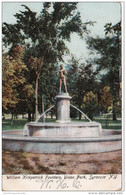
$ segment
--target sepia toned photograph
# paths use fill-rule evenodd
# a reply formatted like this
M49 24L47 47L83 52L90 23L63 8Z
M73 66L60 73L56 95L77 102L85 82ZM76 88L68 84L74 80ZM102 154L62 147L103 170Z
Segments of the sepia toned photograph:
M3 191L28 190L113 190L122 192L122 176L123 172L122 163L122 136L123 130L122 126L123 122L122 113L122 70L123 66L122 53L122 24L123 18L122 14L123 6L121 2L73 2L67 1L63 2L47 1L17 1L13 2L10 1L6 2L2 2L2 62L2 175L3 179L2 183Z

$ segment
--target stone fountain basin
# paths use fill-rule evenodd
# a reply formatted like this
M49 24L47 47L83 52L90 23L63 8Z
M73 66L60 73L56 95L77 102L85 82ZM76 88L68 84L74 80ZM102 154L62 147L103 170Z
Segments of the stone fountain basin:
M92 153L107 152L111 151L120 150L122 147L122 141L121 130L113 130L103 129L102 133L103 134L98 137L73 137L69 136L63 137L47 137L45 136L41 137L23 136L23 131L19 130L4 131L3 133L2 148L5 150L36 153Z
M31 123L27 123L24 129L24 134L25 136L42 137L99 137L102 133L101 127L100 123L94 122L80 122L56 123L51 123L29 122Z

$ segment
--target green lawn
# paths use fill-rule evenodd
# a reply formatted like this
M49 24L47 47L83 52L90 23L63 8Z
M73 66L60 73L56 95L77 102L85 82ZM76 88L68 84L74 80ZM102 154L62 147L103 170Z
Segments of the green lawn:
M102 128L107 129L121 129L121 120L114 121L109 119L105 120L107 119L95 119L94 121L101 123L102 127Z
M13 122L13 124L11 124L11 119L4 119L2 122L2 129L5 130L14 130L23 129L24 125L28 122L27 119L15 119ZM101 123L102 127L102 128L109 129L121 129L121 120L113 121L110 119L96 118L92 121L95 121ZM46 122L55 122L55 118L53 119L48 118L47 117ZM80 121L78 119L74 119L76 120L72 120L78 122ZM81 121L85 121L83 118Z
M24 125L27 123L27 119L15 119L13 120L13 124L11 124L11 119L4 119L2 122L2 129L5 130L12 130L23 129Z

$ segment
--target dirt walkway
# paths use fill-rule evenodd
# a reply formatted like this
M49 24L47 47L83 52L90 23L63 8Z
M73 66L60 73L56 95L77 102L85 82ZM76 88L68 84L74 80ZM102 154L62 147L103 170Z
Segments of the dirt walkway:
M17 152L3 151L2 159L3 173L4 174L121 174L122 168L122 151L120 150L118 151L111 152L92 154L37 154L29 153Z

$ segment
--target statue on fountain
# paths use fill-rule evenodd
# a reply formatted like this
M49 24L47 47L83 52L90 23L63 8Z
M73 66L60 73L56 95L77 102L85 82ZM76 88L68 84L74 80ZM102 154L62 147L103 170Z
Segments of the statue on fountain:
M67 91L66 81L66 77L64 76L68 73L67 72L62 64L61 63L60 68L57 72L57 74L59 77L59 94L55 97L56 103L56 122L60 123L69 122L70 122L70 101L71 97L69 95ZM61 92L62 82L64 86L65 93L63 93Z
M67 72L62 64L61 63L60 68L57 72L57 75L59 75L59 93L61 93L61 91L62 83L63 83L65 91L66 94L67 92L66 80L65 76L67 73Z

